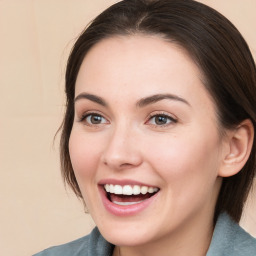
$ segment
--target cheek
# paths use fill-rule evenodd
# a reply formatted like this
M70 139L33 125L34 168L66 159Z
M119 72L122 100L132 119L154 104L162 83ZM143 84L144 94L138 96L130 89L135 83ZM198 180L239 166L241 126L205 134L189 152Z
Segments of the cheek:
M71 161L75 175L80 186L80 180L87 181L89 177L93 177L94 174L99 160L100 154L99 155L100 149L100 144L96 142L98 141L93 141L89 136L85 136L84 134L80 132L72 131L71 134L69 142L69 150Z
M208 139L208 136L203 137L202 135L197 137L194 133L194 136L186 136L178 137L180 136L172 137L167 144L167 140L158 140L157 143L153 143L154 147L144 147L149 148L148 153L148 159L162 178L171 189L176 196L181 195L179 196L185 195L185 190L189 193L193 191L196 192L202 192L206 189L212 188L216 180L217 176L219 158L218 143L218 139Z

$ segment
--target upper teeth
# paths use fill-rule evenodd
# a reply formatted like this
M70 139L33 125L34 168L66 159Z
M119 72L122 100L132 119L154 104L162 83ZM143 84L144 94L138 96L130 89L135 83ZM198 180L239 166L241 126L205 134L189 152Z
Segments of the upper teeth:
M142 186L136 185L133 186L129 185L120 186L122 185L105 184L107 185L104 185L105 190L108 192L116 194L130 195L134 195L150 193L154 193L158 191L159 189L155 187Z

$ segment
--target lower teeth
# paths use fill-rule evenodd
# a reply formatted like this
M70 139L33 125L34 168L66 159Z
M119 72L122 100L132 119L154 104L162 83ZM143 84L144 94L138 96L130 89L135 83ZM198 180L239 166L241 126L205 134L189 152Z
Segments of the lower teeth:
M134 202L123 202L113 201L114 204L121 205L121 206L132 205L140 203L144 201L145 200L140 200L142 201Z

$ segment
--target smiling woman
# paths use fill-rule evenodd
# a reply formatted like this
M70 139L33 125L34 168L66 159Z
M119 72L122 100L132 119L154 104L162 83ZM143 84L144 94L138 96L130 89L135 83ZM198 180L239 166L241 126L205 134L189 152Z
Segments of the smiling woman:
M240 219L255 173L256 77L255 64L247 45L238 31L228 20L211 8L192 0L124 0L114 5L98 16L80 36L74 46L69 59L66 72L66 85L67 107L62 129L61 149L62 169L64 178L78 196L82 198L97 226L90 235L64 245L48 249L37 255L149 255L204 255L211 256L222 255L251 256L256 254L256 241L236 224Z

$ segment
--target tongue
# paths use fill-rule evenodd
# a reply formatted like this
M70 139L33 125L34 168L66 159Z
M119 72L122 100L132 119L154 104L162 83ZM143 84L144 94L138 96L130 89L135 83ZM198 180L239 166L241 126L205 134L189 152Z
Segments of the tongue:
M110 193L109 196L110 201L123 202L138 202L149 198L154 194L150 194L148 193L144 195L143 194L135 195L118 195Z

